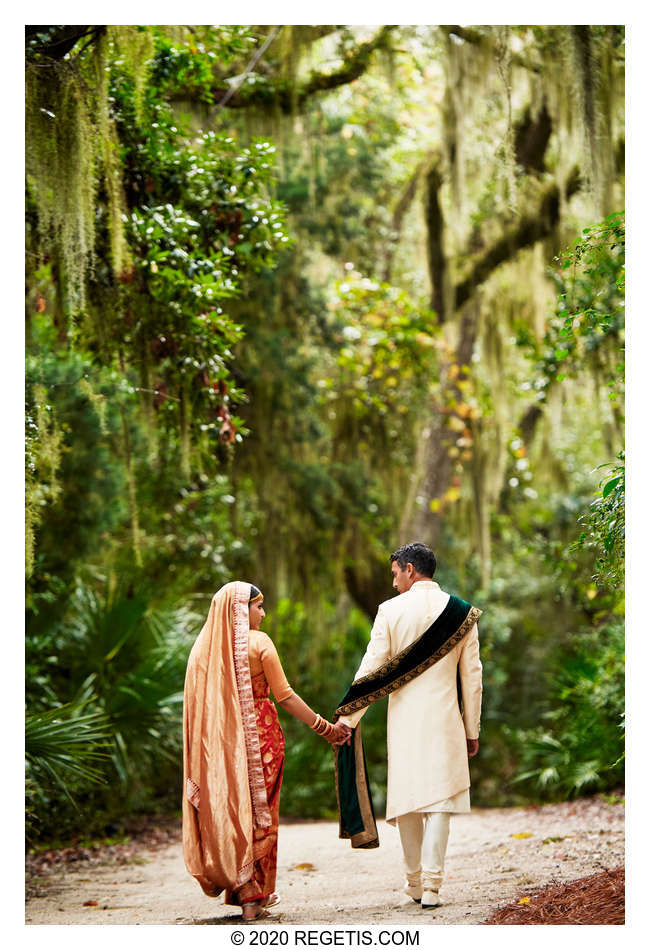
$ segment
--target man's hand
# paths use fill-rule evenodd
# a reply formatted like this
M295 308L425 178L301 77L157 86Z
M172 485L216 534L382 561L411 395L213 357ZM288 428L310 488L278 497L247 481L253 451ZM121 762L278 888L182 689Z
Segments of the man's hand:
M479 739L467 739L467 748L468 758L471 758L477 754L479 749Z
M334 724L334 732L329 736L328 741L335 746L340 746L344 744L349 745L352 732L351 728L345 724L339 721Z

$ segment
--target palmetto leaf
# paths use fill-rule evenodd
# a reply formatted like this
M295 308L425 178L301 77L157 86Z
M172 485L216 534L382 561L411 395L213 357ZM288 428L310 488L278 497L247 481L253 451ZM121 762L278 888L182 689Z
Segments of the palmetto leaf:
M26 769L39 781L57 785L72 802L71 784L93 784L105 781L100 769L96 767L96 762L109 756L110 732L106 716L100 711L83 712L87 702L65 704L43 713L28 714L26 718L25 741Z
M121 580L109 579L99 591L83 581L78 582L65 623L69 633L61 663L69 669L71 681L82 684L74 699L82 701L93 695L110 725L112 763L120 782L127 785L147 761L152 763L161 758L178 761L181 732L181 710L186 662L191 642L190 633L196 634L203 619L190 609L159 606L160 593L129 577Z

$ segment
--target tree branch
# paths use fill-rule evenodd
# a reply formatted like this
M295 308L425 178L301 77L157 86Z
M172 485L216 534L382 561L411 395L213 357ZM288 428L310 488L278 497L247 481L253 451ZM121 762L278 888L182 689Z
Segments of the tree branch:
M443 179L439 164L436 160L431 166L427 174L426 208L428 264L432 291L430 305L437 317L438 325L444 323L446 317L445 298L445 280L447 272L447 264L443 244L444 219L439 199L439 192Z
M449 35L453 35L465 41L474 45L487 47L490 43L489 36L474 29L457 25L452 26L440 26L440 29ZM541 73L541 66L529 60L525 57L518 53L511 51L510 56L512 64L516 65L536 73Z
M81 25L56 27L50 26L30 26L25 27L26 52L31 55L42 55L55 60L63 59L66 54L70 52L81 39L90 37L89 42L95 42L107 27L99 26Z
M372 40L362 43L352 52L348 54L342 66L337 70L327 73L312 73L309 78L295 89L286 81L271 82L260 77L255 83L246 83L233 94L227 104L229 108L245 108L257 106L279 107L280 111L289 115L302 110L313 95L319 92L329 91L352 82L363 74L369 66L371 56L378 48L388 48L390 35L395 26L383 26ZM217 100L232 87L220 83L211 90ZM186 99L191 91L182 89L172 94L171 99Z
M415 170L404 186L392 214L391 227L394 237L387 245L384 267L383 280L387 282L391 281L392 268L395 246L393 242L401 233L404 218L413 202L421 176L431 158L426 156L417 166Z
M454 310L459 310L481 284L485 282L502 263L512 259L517 252L536 243L552 234L559 220L560 194L558 185L554 183L543 192L537 210L533 213L522 217L514 227L507 231L489 248L475 257L467 277L454 286ZM565 187L565 195L568 200L581 188L580 171L576 166L571 173Z

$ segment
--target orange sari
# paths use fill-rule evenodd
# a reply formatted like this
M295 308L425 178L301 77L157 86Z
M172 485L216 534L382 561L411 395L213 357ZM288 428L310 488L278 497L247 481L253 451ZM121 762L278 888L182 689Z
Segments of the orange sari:
M234 581L220 589L213 598L208 618L190 653L185 682L183 724L184 793L183 798L183 852L186 866L208 896L217 896L225 889L228 904L262 900L271 894L275 883L280 792L284 762L284 739L264 674L251 677L248 655L249 635L248 607L252 585Z

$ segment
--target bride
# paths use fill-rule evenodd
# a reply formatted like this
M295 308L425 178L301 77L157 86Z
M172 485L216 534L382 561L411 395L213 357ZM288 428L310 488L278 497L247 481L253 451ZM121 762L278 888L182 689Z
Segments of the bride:
M190 653L185 682L183 724L184 767L183 824L183 848L186 867L208 896L217 896L225 889L225 903L241 906L245 922L269 915L267 908L280 900L275 891L279 805L284 763L284 738L270 690L276 702L335 746L348 741L351 730L342 723L332 724L313 711L289 686L272 640L258 628L265 615L262 593L251 584L231 581L214 594L207 620Z

